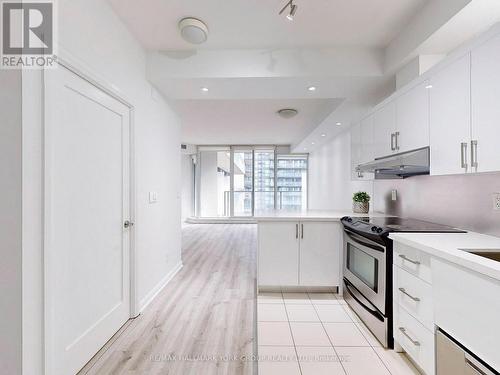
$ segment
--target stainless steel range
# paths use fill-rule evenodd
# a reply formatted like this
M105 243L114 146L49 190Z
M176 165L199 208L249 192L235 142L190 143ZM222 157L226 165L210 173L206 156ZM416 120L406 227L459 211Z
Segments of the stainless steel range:
M393 217L383 218L371 218L365 217L359 218L345 217L340 220L344 227L343 282L344 298L351 308L355 311L381 343L388 348L393 348L392 314L392 242L389 238L390 232L404 232L457 233L464 232L453 228L423 221Z

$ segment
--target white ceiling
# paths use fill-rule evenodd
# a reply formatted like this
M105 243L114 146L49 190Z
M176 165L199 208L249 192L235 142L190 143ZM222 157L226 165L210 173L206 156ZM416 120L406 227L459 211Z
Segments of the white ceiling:
M180 116L182 123L182 138L183 142L194 144L266 144L289 145L301 139L308 134L334 110L342 103L341 99L256 99L254 100L179 100L171 102L172 107ZM283 119L275 113L282 108L294 108L299 111L298 115L291 119Z
M239 49L280 47L359 46L386 47L427 0L295 0L298 9L295 21L291 22L277 14L287 0L140 0L108 0L117 14L121 17L135 36L149 50L175 50L190 49L194 47L181 39L177 26L180 19L189 16L201 19L207 24L210 32L208 41L198 48L207 49Z
M277 13L288 0L107 0L132 33L148 51L146 74L149 80L172 104L183 125L182 142L198 144L290 144L297 150L314 149L343 130L394 91L396 72L418 54L444 54L485 28L500 17L500 0L294 0L299 8L293 23ZM179 20L188 16L200 18L207 23L210 31L208 41L200 46L193 46L182 40L177 25ZM296 119L285 122L274 114L280 107L296 107L302 111ZM307 92L309 84L319 88L314 92ZM209 87L209 92L199 91L204 86Z

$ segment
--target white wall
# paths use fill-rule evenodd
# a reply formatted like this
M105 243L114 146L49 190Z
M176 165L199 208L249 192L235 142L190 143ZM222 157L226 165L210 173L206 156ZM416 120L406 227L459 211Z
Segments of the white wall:
M58 2L59 22L59 55L69 60L104 85L117 92L134 106L135 142L135 157L137 189L136 236L137 282L140 307L158 290L167 275L178 266L181 260L180 200L180 126L177 118L160 95L154 91L146 79L145 53L111 9L107 2L100 0L62 0ZM42 292L43 288L42 229L42 191L41 187L42 175L41 162L42 158L41 105L41 77L39 73L26 71L23 75L23 175L25 182L23 188L23 374L42 374L43 362L43 315ZM159 201L153 204L148 203L148 191L157 191Z
M0 126L0 285L0 374L20 374L22 366L22 275L21 271L22 265L22 172L22 80L20 71L2 70L0 74L0 111L1 115Z
M182 223L188 218L194 215L193 209L194 195L194 172L192 159L192 155L183 154L181 157L181 174L182 178L181 199L181 209Z
M310 154L309 159L309 209L338 210L352 210L352 196L355 191L367 191L372 197L373 193L373 183L370 181L351 181L351 149L350 132L348 131L340 134L317 150Z

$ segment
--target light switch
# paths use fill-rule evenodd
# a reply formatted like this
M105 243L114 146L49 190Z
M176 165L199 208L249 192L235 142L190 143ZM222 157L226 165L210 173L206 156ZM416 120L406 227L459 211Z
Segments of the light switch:
M149 192L149 203L156 203L158 199L158 193L156 192Z
M394 188L391 192L391 200L393 201L397 201L397 190L395 189Z

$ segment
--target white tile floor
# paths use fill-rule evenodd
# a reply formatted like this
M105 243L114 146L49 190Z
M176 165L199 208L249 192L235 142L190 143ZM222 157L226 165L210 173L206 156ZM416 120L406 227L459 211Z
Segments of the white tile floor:
M383 348L377 340L364 325L340 296L330 293L261 293L258 297L258 337L259 375L327 375L415 375L419 373L404 355Z

